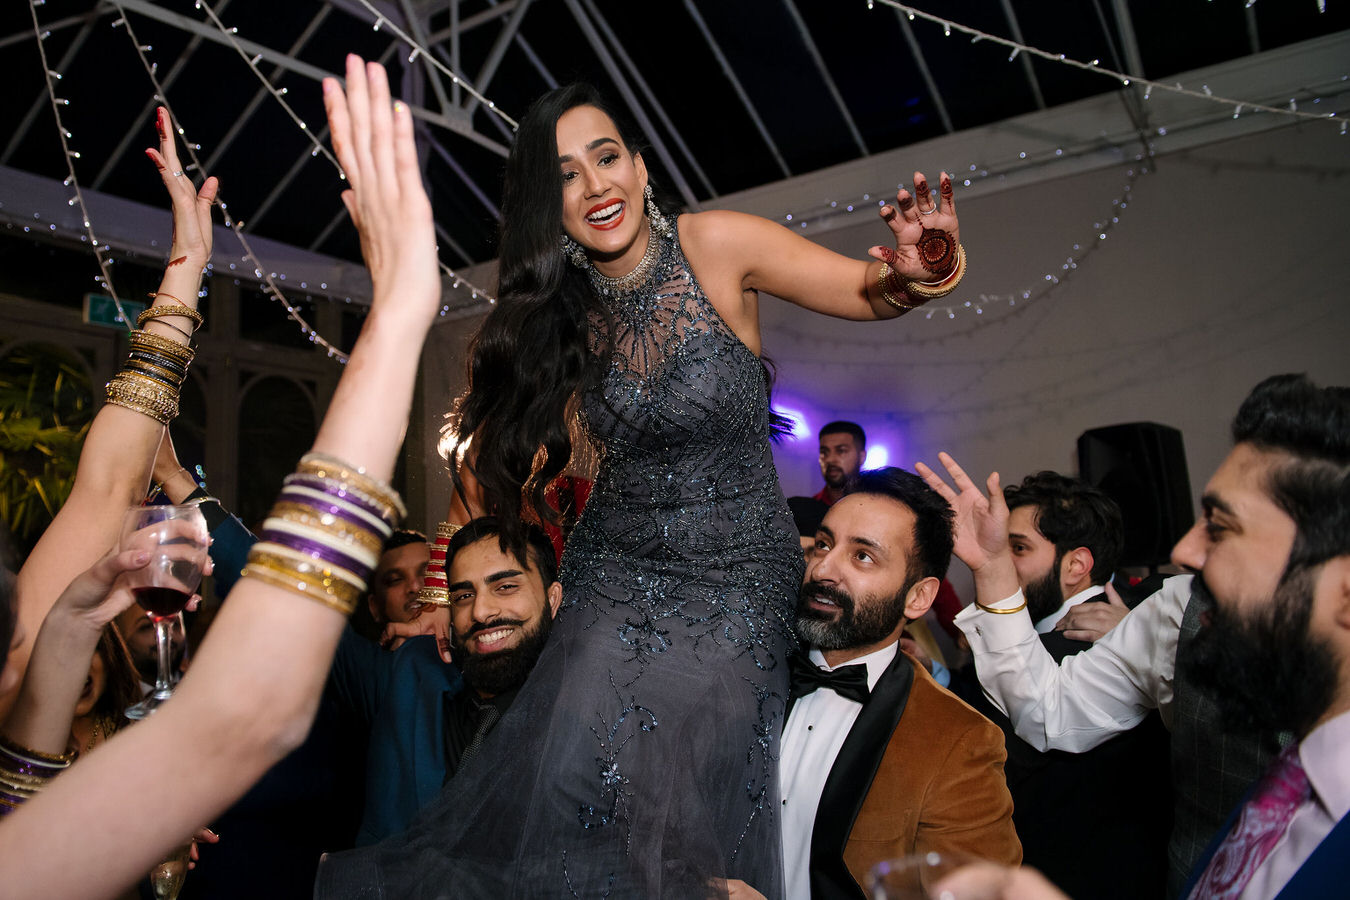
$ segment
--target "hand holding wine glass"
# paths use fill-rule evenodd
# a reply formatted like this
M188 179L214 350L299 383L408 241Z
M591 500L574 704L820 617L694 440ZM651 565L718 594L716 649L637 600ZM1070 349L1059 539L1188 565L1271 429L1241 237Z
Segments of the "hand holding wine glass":
M133 507L125 513L119 549L149 553L149 560L146 565L127 574L127 584L139 605L146 610L155 624L158 653L158 671L155 688L143 701L129 708L126 714L131 719L145 718L173 694L170 682L170 631L174 617L183 610L199 585L203 573L209 566L207 551L209 540L206 522L196 503Z

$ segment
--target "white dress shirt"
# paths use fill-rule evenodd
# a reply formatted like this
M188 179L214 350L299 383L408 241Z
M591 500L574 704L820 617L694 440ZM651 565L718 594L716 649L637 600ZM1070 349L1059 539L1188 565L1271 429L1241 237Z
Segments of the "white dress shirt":
M821 793L840 749L862 708L862 704L842 697L829 688L821 688L795 701L784 730L779 771L782 803L781 814L785 876L785 897L789 900L810 900L810 850L812 831ZM868 689L872 689L894 659L898 649L898 642L838 666L866 664ZM824 671L833 671L819 650L811 649L809 659Z
M1045 634L1054 630L1055 626L1071 608L1104 593L1105 585L1091 585L1066 600L1052 613L1035 622L1034 627L1038 634Z
M1090 648L1057 664L1045 648L1025 609L1013 614L988 613L972 603L954 619L970 643L981 685L991 700L1010 717L1017 734L1038 750L1059 749L1075 753L1089 750L1116 734L1133 729L1151 709L1158 708L1165 725L1171 730L1175 658L1182 617L1190 597L1191 575L1168 578L1161 589L1149 597ZM1012 596L989 606L1013 609L1025 601L1020 590Z

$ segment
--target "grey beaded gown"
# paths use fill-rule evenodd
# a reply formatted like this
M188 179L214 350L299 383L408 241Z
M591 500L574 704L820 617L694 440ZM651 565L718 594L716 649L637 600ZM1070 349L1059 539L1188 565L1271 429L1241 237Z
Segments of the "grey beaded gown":
M406 832L371 848L330 856L321 868L315 896L327 898L556 897L724 897L723 878L740 878L772 899L782 894L776 763L786 692L790 621L803 566L798 540L772 463L765 367L725 324L701 291L675 238L664 238L646 282L626 291L599 277L593 279L613 315L612 363L600 386L583 397L583 420L602 451L601 471L561 561L565 600L544 653L519 696L480 750Z

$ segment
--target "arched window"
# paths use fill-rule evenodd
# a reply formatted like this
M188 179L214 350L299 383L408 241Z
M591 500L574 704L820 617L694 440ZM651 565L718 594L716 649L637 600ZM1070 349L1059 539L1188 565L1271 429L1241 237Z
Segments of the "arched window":
M244 384L240 402L237 478L238 490L237 515L251 528L256 529L275 499L284 477L293 471L299 459L312 445L315 434L315 407L312 393L296 381L280 376L260 376Z

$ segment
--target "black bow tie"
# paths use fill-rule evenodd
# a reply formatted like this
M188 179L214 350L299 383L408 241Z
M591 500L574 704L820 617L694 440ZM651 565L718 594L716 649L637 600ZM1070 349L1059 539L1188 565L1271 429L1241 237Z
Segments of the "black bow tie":
M869 695L867 668L864 664L849 665L832 671L822 670L804 655L794 654L790 659L790 694L792 698L800 698L822 688L834 690L839 696L860 703L865 703Z

